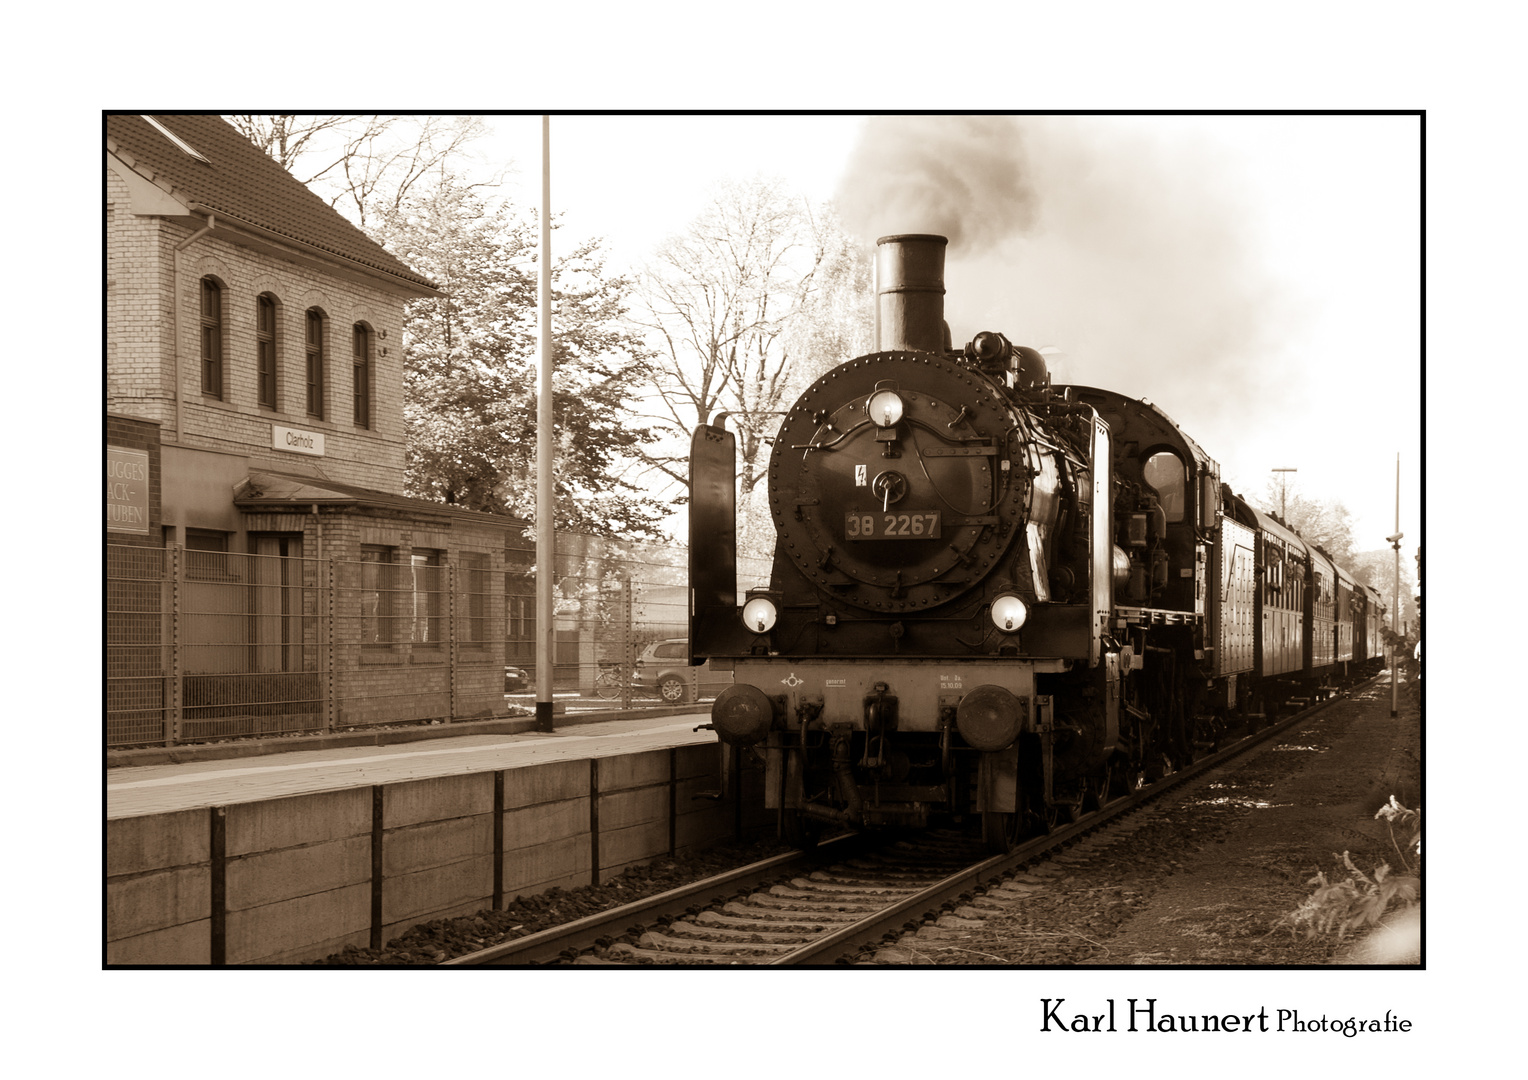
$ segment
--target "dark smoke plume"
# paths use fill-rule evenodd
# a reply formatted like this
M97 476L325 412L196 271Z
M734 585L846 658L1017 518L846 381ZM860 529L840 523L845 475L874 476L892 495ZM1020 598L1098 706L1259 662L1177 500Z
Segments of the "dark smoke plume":
M893 233L932 232L948 236L946 316L957 343L982 330L999 330L1018 343L1060 349L1051 367L1054 381L1099 386L1155 401L1217 458L1229 453L1247 420L1247 402L1256 402L1260 421L1277 423L1282 410L1294 415L1295 393L1284 384L1275 327L1290 320L1287 301L1257 264L1250 211L1237 203L1246 181L1235 178L1213 145L1152 128L1152 118L927 116L871 118L840 185L837 201L844 223L866 242Z
M980 250L1031 224L1034 197L1025 152L1025 133L1010 117L921 117L871 117L849 162L838 200L847 227L870 238L896 232L934 233L948 237L952 253L967 249ZM882 231L880 222L895 226Z

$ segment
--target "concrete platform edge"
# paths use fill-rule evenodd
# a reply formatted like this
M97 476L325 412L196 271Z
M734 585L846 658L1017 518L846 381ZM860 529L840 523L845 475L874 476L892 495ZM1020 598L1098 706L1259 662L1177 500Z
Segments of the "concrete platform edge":
M233 742L106 751L106 767L157 765L260 757L301 751L364 746L381 746L474 735L508 735L535 731L535 715L516 717L477 721L465 721L430 726L373 731L358 731L291 737L254 738ZM557 729L599 722L680 715L709 711L709 703L602 711L556 716Z

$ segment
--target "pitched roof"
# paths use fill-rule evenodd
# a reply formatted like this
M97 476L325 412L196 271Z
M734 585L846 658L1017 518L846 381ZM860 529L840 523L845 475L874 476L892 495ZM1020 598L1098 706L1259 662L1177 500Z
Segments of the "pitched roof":
M436 290L428 278L415 272L377 244L220 117L213 114L155 114L153 119L201 156L202 161L187 152L138 114L105 114L108 148L127 153L131 165L143 172L145 166L155 181L168 182L186 201L200 205L235 227L241 223L322 251L396 281L417 287L422 295L433 295Z
M355 508L359 507L380 508L405 511L416 517L432 516L438 519L462 519L481 524L495 524L518 529L528 528L530 523L514 517L472 510L459 506L366 488L325 478L252 468L244 481L237 485L233 501L242 511L289 510L294 506L317 504Z

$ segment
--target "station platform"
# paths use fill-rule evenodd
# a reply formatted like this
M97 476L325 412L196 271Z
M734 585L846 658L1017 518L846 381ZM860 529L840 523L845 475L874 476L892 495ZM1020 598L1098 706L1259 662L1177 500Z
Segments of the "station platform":
M715 732L693 730L710 721L708 703L687 711L663 710L663 714L575 721L559 716L553 732L507 731L438 736L417 741L388 741L378 745L357 745L339 735L326 741L331 745L280 750L281 743L266 743L253 755L229 756L181 752L193 760L136 764L122 759L106 771L106 820L263 801L294 796L561 762L717 743Z
M710 720L704 704L555 720L552 733L516 728L517 719L390 731L126 752L106 769L106 961L108 965L293 964L351 948L374 948L418 923L501 908L513 897L604 882L657 857L744 837L765 828L762 767L724 749L712 730L695 730Z

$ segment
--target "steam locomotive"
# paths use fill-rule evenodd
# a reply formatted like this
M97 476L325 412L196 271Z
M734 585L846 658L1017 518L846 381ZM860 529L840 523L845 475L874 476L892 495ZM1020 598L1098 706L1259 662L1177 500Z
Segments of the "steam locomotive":
M939 818L979 821L988 846L999 851L1186 763L1233 724L1257 719L1382 663L1380 598L1277 519L1250 506L1220 482L1218 465L1156 405L1097 388L1051 385L1042 354L989 331L954 349L943 317L945 237L901 234L877 241L877 352L845 362L809 386L779 424L768 468L768 502L778 536L769 585L739 594L736 557L735 438L719 417L693 433L690 492L690 661L734 673L710 714L720 740L763 755L766 806L779 809L785 836L808 843L826 826L926 825Z

